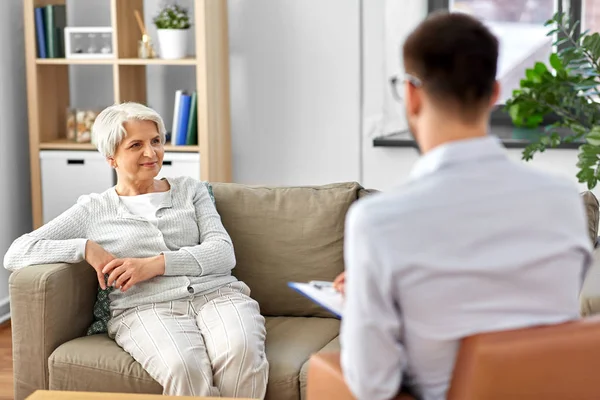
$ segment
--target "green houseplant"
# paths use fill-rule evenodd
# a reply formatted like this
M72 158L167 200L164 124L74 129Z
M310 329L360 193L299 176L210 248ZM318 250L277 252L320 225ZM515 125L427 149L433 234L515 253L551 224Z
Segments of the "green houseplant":
M527 69L518 89L514 90L512 96L506 103L505 108L515 125L519 127L536 128L543 126L543 135L535 142L526 147L523 153L523 159L530 160L536 152L542 152L548 148L555 147L564 142L580 142L577 166L579 170L577 176L579 182L584 183L591 189L595 187L600 177L600 109L598 85L600 81L600 34L587 31L578 36L577 31L579 21L572 23L565 14L558 13L545 24L550 28L547 36L557 35L553 43L555 50L550 56L548 64L537 62L533 68ZM546 116L558 117L556 122L548 124ZM558 133L559 128L563 134Z
M178 59L186 57L187 47L187 38L189 29L191 25L189 14L187 9L176 3L170 3L162 6L158 13L153 19L153 21L157 28L158 39L160 48L160 56L165 59Z

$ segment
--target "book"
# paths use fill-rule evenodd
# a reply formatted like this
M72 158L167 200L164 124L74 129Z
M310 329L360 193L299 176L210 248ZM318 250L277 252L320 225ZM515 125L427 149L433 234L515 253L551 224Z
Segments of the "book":
M66 5L54 5L54 22L55 28L54 32L56 41L57 57L60 58L65 58L65 29L67 25L67 20Z
M191 96L190 111L189 117L187 134L186 143L188 145L194 145L198 144L197 137L197 92L194 91Z
M179 114L181 95L185 92L182 90L177 90L175 94L174 107L173 120L171 134L171 144L174 145L176 144L178 127L179 121Z
M186 144L186 138L188 127L189 118L190 112L191 99L191 95L186 94L182 94L180 99L179 120L176 136L176 142L171 143L178 146Z
M34 13L35 11L35 25L36 33L37 55L38 58L47 58L46 43L45 18L45 14L44 7L36 7Z
M312 282L307 283L289 282L288 286L327 310L338 318L342 318L343 308L343 297L341 293L334 289L331 283L323 285Z
M64 57L65 53L64 42L64 29L67 23L66 18L66 5L46 5L44 14L45 18L44 25L45 25L46 41L46 49L48 58L59 58Z
M54 16L54 5L46 5L44 14L45 20L44 26L46 31L46 44L47 54L48 58L57 58L57 49L56 45L54 31L55 33Z

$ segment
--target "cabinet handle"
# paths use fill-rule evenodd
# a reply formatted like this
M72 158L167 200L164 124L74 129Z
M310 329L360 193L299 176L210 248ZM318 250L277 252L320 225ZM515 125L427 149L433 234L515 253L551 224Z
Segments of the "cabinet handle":
M78 164L82 165L86 162L82 159L67 159L67 164Z
M170 166L172 165L172 161L170 161L164 160L163 163L163 165Z

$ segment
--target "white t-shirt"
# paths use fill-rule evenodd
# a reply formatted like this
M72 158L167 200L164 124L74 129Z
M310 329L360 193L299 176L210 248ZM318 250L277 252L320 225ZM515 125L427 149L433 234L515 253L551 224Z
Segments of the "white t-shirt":
M132 214L142 217L146 219L155 225L157 225L157 220L156 213L160 205L163 201L165 197L169 195L169 191L164 192L157 192L144 194L133 196L118 196Z

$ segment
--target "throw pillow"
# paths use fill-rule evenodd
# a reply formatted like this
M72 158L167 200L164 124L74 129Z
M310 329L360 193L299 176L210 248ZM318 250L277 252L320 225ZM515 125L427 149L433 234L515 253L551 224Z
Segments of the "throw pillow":
M599 204L598 200L594 194L590 191L585 191L580 194L583 199L587 218L588 226L588 232L591 242L595 244L597 240L598 235L599 223Z
M93 310L94 320L90 327L88 328L87 335L101 334L108 332L108 323L110 319L110 302L109 295L113 288L108 288L104 290L98 287L97 298ZM210 183L204 181L213 204L216 204L212 186ZM108 274L104 277L108 279Z

